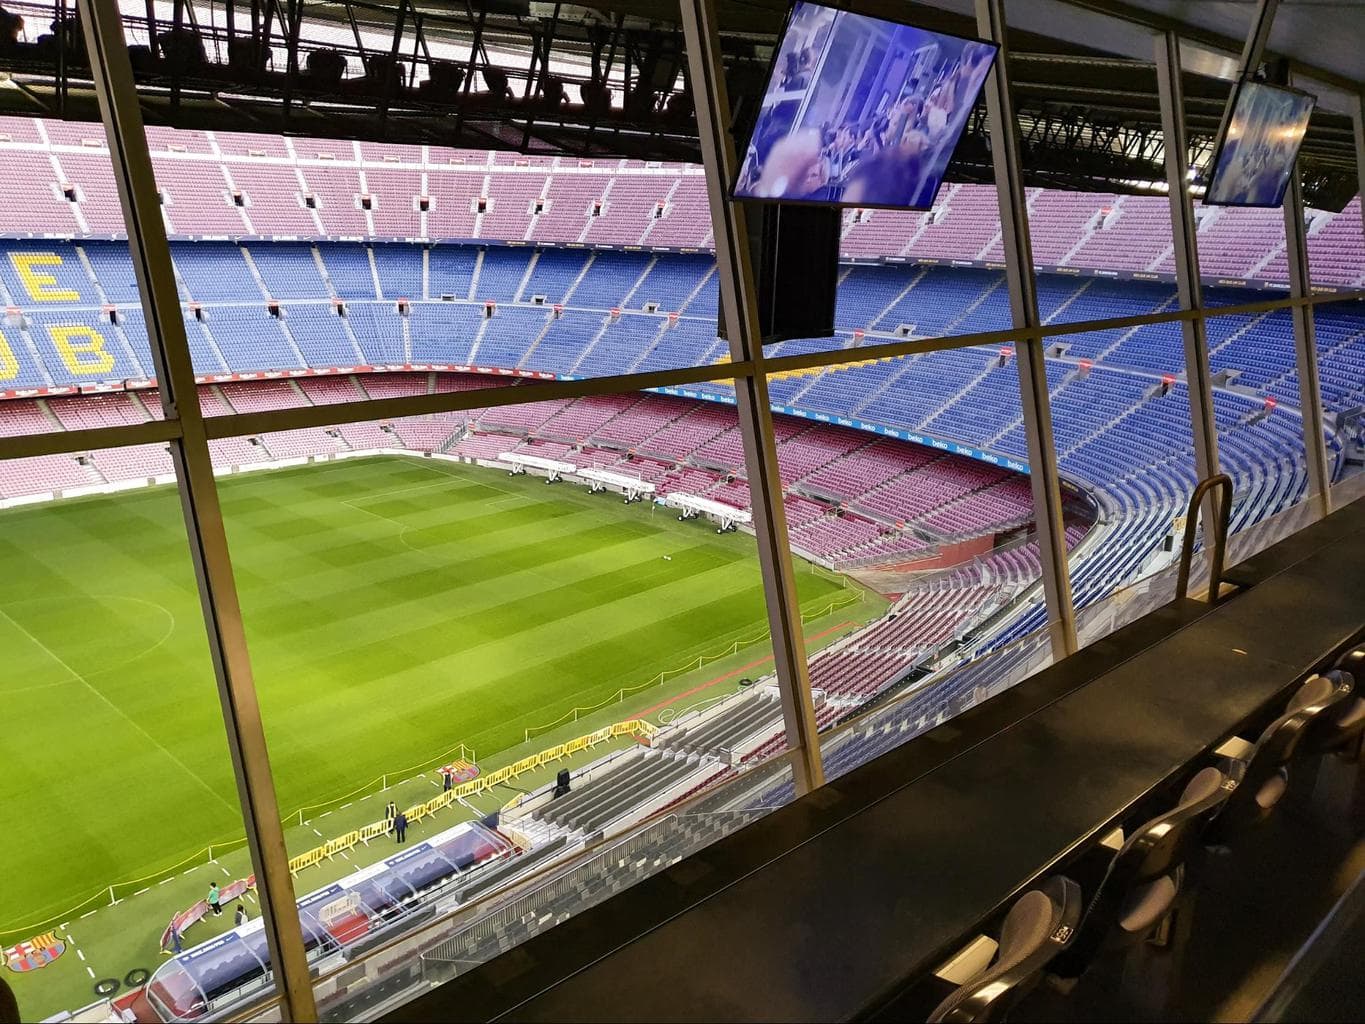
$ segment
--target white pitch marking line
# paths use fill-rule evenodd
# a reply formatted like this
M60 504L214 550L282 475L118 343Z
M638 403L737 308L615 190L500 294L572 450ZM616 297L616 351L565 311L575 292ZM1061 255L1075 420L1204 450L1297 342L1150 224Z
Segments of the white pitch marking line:
M169 758L188 776L197 782L217 800L235 814L240 814L240 808L235 807L220 795L199 776L193 772L173 753L153 737L140 725L99 690L83 675L72 668L69 664L5 611L0 608L0 617L7 621L75 679L80 681L97 697Z
M78 949L76 951L79 959L83 962L85 962L86 958L82 950Z
M174 881L174 877L169 877L161 881L158 885L164 885Z
M314 834L321 838L323 834L316 828L313 828Z
M82 915L80 919L83 920L89 917L94 915L98 910L93 910Z
M351 803L347 803L341 806L338 810L344 810L354 805L352 801Z
M230 873L227 868L223 867L221 869L223 874L230 877Z
M90 978L93 979L95 978L95 973L92 968L87 965L86 968Z
M139 896L146 893L150 891L150 886L137 891L132 896Z

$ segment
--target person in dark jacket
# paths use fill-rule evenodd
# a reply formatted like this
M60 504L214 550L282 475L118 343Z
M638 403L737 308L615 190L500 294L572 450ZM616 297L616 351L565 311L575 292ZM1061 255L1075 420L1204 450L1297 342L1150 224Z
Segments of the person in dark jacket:
M397 843L401 844L406 842L406 832L408 823L406 816L403 812L399 811L395 816L393 820L393 828L396 838Z

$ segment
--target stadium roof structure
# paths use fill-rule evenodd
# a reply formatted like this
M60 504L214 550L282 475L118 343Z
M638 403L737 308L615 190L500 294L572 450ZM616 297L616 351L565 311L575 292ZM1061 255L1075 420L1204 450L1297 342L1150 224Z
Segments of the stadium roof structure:
M676 4L667 0L597 0L584 4L512 0L400 0L395 4L362 0L121 0L147 122L178 126L437 144L548 154L695 161L700 158ZM1165 180L1152 36L1174 28L1184 41L1186 119L1193 168L1202 169L1209 161L1254 8L1250 3L1162 0L1031 0L1010 6L1013 77L1028 183L1077 190L1141 192ZM1350 114L1365 76L1365 6L1349 0L1283 1L1266 52L1288 60L1295 82L1320 97L1303 151L1304 192L1311 205L1339 210L1358 189ZM3 8L26 19L20 45L0 45L0 112L98 121L73 1L4 0ZM745 132L787 4L784 0L748 0L721 5L722 42L737 131ZM858 9L957 34L975 35L972 0L859 0ZM992 181L983 105L975 114L948 177L958 181Z

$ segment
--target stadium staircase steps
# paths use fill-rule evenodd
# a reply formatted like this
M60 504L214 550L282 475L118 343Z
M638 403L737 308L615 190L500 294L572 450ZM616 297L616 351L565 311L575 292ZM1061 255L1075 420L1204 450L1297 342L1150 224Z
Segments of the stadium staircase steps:
M529 241L536 239L538 226L543 213L537 213L533 211L529 220L527 228L522 238ZM540 193L542 199L547 198L553 182L553 175L548 175L542 183Z
M958 316L944 327L940 334L946 337L959 332L956 328L969 317L995 293L1004 290L1006 286L1004 277L1002 276L983 289L981 293L968 304Z
M590 251L588 257L583 266L570 285L565 291L561 302L567 309L571 304L573 295L584 279L595 260L596 255L595 251Z
M140 413L145 420L149 421L160 418L154 414L147 404L142 394L136 391L129 391L125 393L130 403L138 413ZM156 410L160 411L159 403Z
M714 263L702 277L696 286L688 295L677 312L681 314L685 311L690 309L690 307L711 279L718 272ZM704 315L718 315L718 310L702 314Z
M470 283L465 298L469 301L474 301L477 291L478 284L485 259L486 249L480 246L475 252L475 265L471 272ZM476 219L476 237L479 222L482 220L483 214L477 214ZM485 195L488 187L488 179L485 175L484 183Z
M609 313L603 316L602 326L595 333L570 367L569 374L576 374L581 366L588 358L614 322Z
M1175 250L1174 243L1168 245L1152 260L1142 269L1146 272L1156 272L1158 267L1169 259L1173 259Z
M1241 276L1248 278L1253 278L1258 276L1262 270L1282 254L1286 252L1287 246L1285 241L1281 240L1270 251L1266 253Z
M1270 313L1263 313L1254 317L1209 351L1210 358L1220 353L1234 343L1242 336L1259 325L1269 317Z
M528 284L532 278L541 256L541 251L538 249L533 251L524 271L513 294L513 302L529 301L522 298Z
M1142 325L1125 330L1117 339L1095 354L1093 361L1096 365L1100 364L1136 334L1143 329ZM1173 310L1178 304L1178 296L1173 294L1152 310L1154 314Z
M612 791L603 791L564 820L566 827L588 834L600 832L613 821L642 807L664 795L697 770L700 764L672 758L656 758L649 770L626 780Z
M319 276L322 280L328 297L335 300L339 296L331 276L323 260L317 245L309 245L309 252Z
M212 132L205 132L210 138L210 144L224 179L228 194L230 195L239 190L232 176L229 165L222 157L221 150ZM234 206L240 216L246 236L256 236L260 234L256 229L250 218L249 205L245 204L239 207Z
M98 467L92 460L87 460L81 467L88 480L93 484L99 485L106 484L110 482L100 471Z
M610 204L610 197L617 180L617 176L609 176L600 197L601 207L603 216L607 215ZM598 218L588 217L575 241L579 243L585 243L589 232Z
M467 362L471 365L477 365L477 355L484 336L491 322L491 318L486 317L481 320L476 332L468 354ZM530 350L517 361L525 363L526 357L530 355ZM544 333L544 328L537 338L537 343Z
M451 452L464 440L472 434L467 426L461 425L448 439L439 446L438 451L447 454Z
M538 348L553 326L555 320L551 315L546 320L528 348L517 361L519 365L529 365L531 356ZM482 337L484 329L483 324L477 333L474 347L471 351L470 362L474 363L474 356L477 351L479 341Z
M868 439L849 451L837 455L790 482L785 489L789 492L804 493L827 500L849 500L832 492L826 492L817 487L813 488L806 486L806 480L835 463L846 459L851 460L864 454L879 443L881 439L871 435Z
M308 366L308 361L303 355L284 317L277 319L273 318L281 334L287 343L291 352L298 360L298 366L303 367ZM361 362L365 362L362 357Z
M1080 299L1083 294L1090 289L1097 279L1091 278L1083 281L1077 289L1072 292L1043 320L1043 324L1052 324L1058 321L1070 306Z
M37 367L46 385L50 387L55 386L55 382L48 370L33 339L31 329L27 327L18 328L18 335L33 366Z
M1082 228L1079 238L1071 247L1058 261L1058 265L1066 266L1095 235L1103 215L1100 211L1096 211ZM1121 196L1115 204L1115 213L1122 200Z
M35 119L34 124L43 143L43 148L47 150L49 162L56 176L55 181L60 182L69 182L73 180L64 170L56 153L51 151L51 143L44 124ZM69 208L81 234L90 234L89 224L79 203L69 203Z
M309 186L303 175L302 167L298 163L298 157L291 137L284 135L283 140L289 160L290 165L294 173L300 195L304 195L314 191ZM315 207L309 210L318 237L325 237L328 233L321 219L319 210Z
M957 392L937 407L928 415L916 424L915 431L928 431L928 425L941 416L946 415L960 403L997 368L997 359L989 359L982 370L959 387Z
M428 300L430 296L430 255L431 251L429 247L423 246L421 251L422 265L421 277L422 287L421 300ZM423 176L423 195L427 195L426 176L424 171ZM425 237L425 226L423 230ZM405 324L405 335L407 333Z
M75 245L74 247L81 266L101 305L106 306L114 306L98 277L83 245ZM150 378L156 376L152 365L143 366L127 336L121 324L110 324L125 357L131 365L139 368L143 376Z
M590 834L666 792L698 767L698 761L664 756L654 752L645 752L618 768L575 789L537 812L535 816L542 822L573 833L580 832Z
M285 381L286 386L296 394L299 400L297 404L304 405L312 405L316 404L302 388L297 379L290 378Z
M66 431L66 427L49 406L46 400L42 399L36 399L35 405L43 416L52 426L52 430L57 431Z
M208 323L191 317L187 319L187 326L192 323L194 329L199 330L207 346L220 363L221 372L228 373L232 372L229 363L212 332Z
M353 351L356 361L356 365L366 365L369 361L353 329L348 317L338 316L343 331Z
M742 702L741 708L726 707L697 724L668 737L658 744L658 750L680 754L717 755L732 748L735 743L781 716L780 702L764 696L756 695Z
M649 341L647 345L643 346L638 356L632 361L624 372L633 373L637 371L644 360L660 347L669 328L669 324L666 317Z
M251 254L245 245L238 245L239 250L248 268L250 274L255 281L263 298L270 299L274 298Z
M896 308L899 303L924 279L928 272L928 267L921 267L913 273L905 287L883 308L877 313L864 328L871 330Z
M363 166L363 157L358 142L353 141L354 154L357 165L357 175L360 187L360 195L372 195L369 185L367 174ZM373 238L376 234L373 205L371 203L371 209L363 210L366 223L367 237Z
M633 285L623 296L618 306L624 310L630 308L630 304L650 273L658 263L658 256L651 256L643 270L636 279Z
M930 211L920 215L919 225L896 255L909 256L913 248L931 225ZM935 208L943 210L946 214L951 211L952 202L962 187L961 183L949 186L947 193L935 203ZM876 217L876 210L872 215Z
M373 396L368 392L359 376L353 375L348 375L348 378L352 383L356 390L359 394L362 401L367 401L371 400Z
M881 399L904 377L908 374L913 366L923 357L919 355L912 355L904 359L903 364L899 370L889 373L883 381L875 387L849 411L849 416L859 416L865 410ZM836 373L840 370L836 367L827 372Z
M674 177L664 198L664 208L663 215L668 216L674 199L682 184L683 177L679 175ZM651 216L638 241L640 245L648 245L648 239L657 225L661 222L659 218Z

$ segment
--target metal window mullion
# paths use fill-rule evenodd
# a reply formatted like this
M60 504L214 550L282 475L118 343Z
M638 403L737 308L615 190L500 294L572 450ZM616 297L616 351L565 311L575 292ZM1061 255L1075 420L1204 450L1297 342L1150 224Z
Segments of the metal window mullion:
M1025 428L1036 531L1053 654L1059 659L1077 651L1075 612L1070 586L1059 470L1053 435L1044 341L1036 335L1015 340L1023 423ZM1014 326L1031 330L1041 327L1026 199L1008 67L1009 56L1003 0L976 0L977 32L1001 47L986 86L987 113L995 181L999 202L1007 282Z
M77 0L113 166L166 419L179 422L180 432L170 443L185 522L251 856L258 883L266 937L286 1021L315 1021L317 1015L263 728L252 675L204 423L149 152L118 7L112 0Z
M1331 512L1331 475L1327 455L1313 308L1311 304L1299 304L1291 308L1298 379L1299 402L1309 490L1308 500L1313 502L1318 516L1323 518ZM1291 174L1283 206L1291 297L1300 299L1312 294L1311 289L1302 193L1297 162Z
M728 98L723 74L715 0L681 0L681 13L713 226L722 308L733 362L749 366L735 378L739 427L743 438L753 517L777 676L788 741L798 750L792 764L797 794L806 793L824 782L792 555L789 546L778 463L744 210L726 195L735 167Z
M1365 240L1365 94L1358 94L1353 97L1351 104L1351 112L1355 155L1358 180L1358 195L1360 199L1360 212L1362 232L1362 239ZM1362 277L1360 283L1365 283L1365 277ZM1365 267L1361 267L1363 273L1365 273Z
M1203 306L1195 218L1188 186L1188 145L1185 128L1183 91L1179 37L1169 30L1154 38L1155 57L1162 124L1178 299L1181 309L1202 312ZM1205 319L1200 316L1181 321L1186 383L1190 412L1196 472L1199 480L1206 480L1221 471L1213 391ZM1202 506L1205 523L1216 523L1216 503L1212 496ZM1212 553L1212 546L1206 546L1206 553Z

